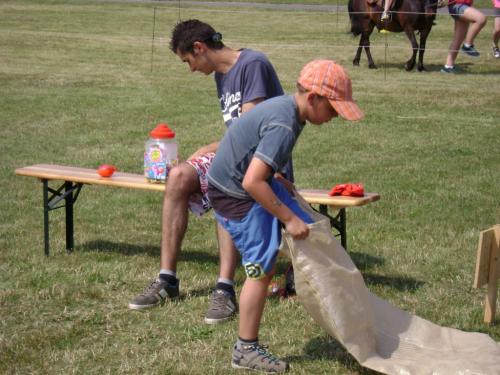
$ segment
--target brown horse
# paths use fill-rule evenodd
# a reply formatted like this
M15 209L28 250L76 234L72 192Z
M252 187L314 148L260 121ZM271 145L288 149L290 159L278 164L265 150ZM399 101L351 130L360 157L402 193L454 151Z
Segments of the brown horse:
M405 32L412 46L413 52L411 58L406 62L405 67L406 71L411 71L415 65L417 53L419 51L418 70L422 71L426 70L423 64L423 58L425 50L426 41L434 22L438 5L437 0L394 0L391 12L392 15L390 21L384 22L380 20L383 9L383 5L382 0L349 0L348 7L351 24L351 31L354 36L361 35L357 52L353 61L353 65L359 65L362 50L364 47L368 60L369 68L377 68L370 53L370 36L375 26L380 30L384 29L393 32ZM415 31L419 31L420 35L420 48L415 36Z

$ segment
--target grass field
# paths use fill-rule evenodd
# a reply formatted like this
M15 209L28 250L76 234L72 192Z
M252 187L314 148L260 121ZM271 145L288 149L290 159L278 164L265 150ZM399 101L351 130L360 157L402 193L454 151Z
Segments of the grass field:
M367 116L354 125L337 119L321 127L307 126L294 152L297 186L328 188L339 182L362 182L367 190L381 193L381 201L348 213L350 255L360 269L370 290L397 306L436 323L468 331L484 332L500 342L500 327L482 324L484 290L472 289L478 232L500 222L500 109L500 62L490 54L491 20L475 43L482 55L477 60L460 54L457 63L462 73L451 76L440 73L453 28L450 16L440 16L429 38L426 56L427 73L405 72L403 66L411 51L404 35L373 35L373 54L379 70L368 70L364 55L360 68L351 66L357 40L348 35L348 16L329 12L293 11L194 6L178 7L160 2L26 1L3 0L0 4L0 193L0 374L232 374L229 357L238 322L208 327L202 321L218 269L213 215L191 219L178 271L181 282L182 300L145 313L130 312L126 304L158 273L159 255L161 194L85 186L75 206L75 250L70 256L65 252L63 210L51 212L51 256L43 256L42 185L33 179L14 176L14 168L37 163L57 163L95 168L102 163L113 163L122 171L141 173L144 142L156 122L165 121L176 131L182 157L224 134L213 78L191 73L168 49L170 29L179 19L198 18L209 22L223 34L226 44L234 48L249 47L265 52L275 66L286 91L292 92L300 67L313 58L330 58L346 66L352 78L355 97ZM260 339L271 344L272 351L291 360L294 374L369 374L336 342L318 328L296 300L268 300ZM236 277L240 288L245 276L240 268Z

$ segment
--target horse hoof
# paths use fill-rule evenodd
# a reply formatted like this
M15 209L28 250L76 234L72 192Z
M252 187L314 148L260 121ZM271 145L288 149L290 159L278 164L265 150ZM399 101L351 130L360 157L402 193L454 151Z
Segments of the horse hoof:
M405 69L406 71L410 71L414 69L412 68L415 66L411 65L405 64Z
M355 66L359 66L359 60L353 60L353 65Z
M377 66L374 64L369 64L369 69L377 69Z
M419 66L418 69L419 72L427 72L427 69L423 66Z

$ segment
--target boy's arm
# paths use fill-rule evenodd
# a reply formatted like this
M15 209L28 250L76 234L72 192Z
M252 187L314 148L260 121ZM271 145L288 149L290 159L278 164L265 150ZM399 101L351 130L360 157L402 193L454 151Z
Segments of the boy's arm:
M272 190L267 180L272 171L271 167L259 159L254 157L249 166L242 182L243 188L263 207L270 213L281 221L285 226L287 231L291 234L294 239L303 239L307 237L309 233L309 229L305 223L289 209L286 205L282 204Z

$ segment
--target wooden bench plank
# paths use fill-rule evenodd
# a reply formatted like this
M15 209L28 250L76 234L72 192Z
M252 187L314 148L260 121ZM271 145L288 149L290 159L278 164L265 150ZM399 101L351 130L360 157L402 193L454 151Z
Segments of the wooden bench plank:
M93 169L74 167L49 164L39 164L31 166L16 169L15 174L22 176L27 176L50 180L61 180L94 185L105 185L109 186L133 188L157 191L163 191L165 188L164 184L149 183L143 175L120 172L115 172L112 177L101 177L97 172L97 170Z
M131 188L156 191L165 191L165 185L161 184L149 183L144 175L120 172L116 172L110 177L101 177L94 169L48 164L37 164L31 166L15 169L16 175L33 177L50 180L60 180L93 185L100 185ZM379 193L365 193L365 197L335 196L328 196L328 190L320 189L299 189L299 192L308 203L326 205L332 208L336 209L359 206L362 206L380 199Z
M329 206L333 208L345 208L349 207L362 206L380 199L380 195L376 193L365 193L363 197L341 196L332 196L328 195L329 190L319 189L299 189L298 191L305 200L310 204L323 204Z

